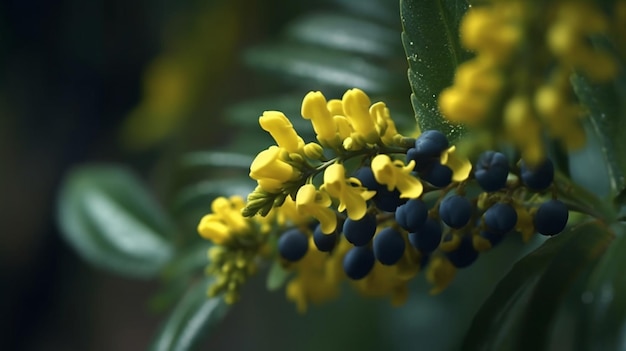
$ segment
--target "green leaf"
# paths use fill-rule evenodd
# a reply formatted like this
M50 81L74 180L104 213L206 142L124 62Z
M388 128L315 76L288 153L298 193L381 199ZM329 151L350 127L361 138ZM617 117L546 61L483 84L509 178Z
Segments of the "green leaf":
M622 72L613 84L592 84L586 77L579 75L573 75L571 80L574 90L580 101L589 110L589 119L591 123L591 129L596 135L598 140L601 144L600 153L609 177L611 197L617 197L626 187L626 144L623 139L623 131L626 127L626 74Z
M538 249L521 259L500 282L476 315L464 341L463 350L543 350L550 340L549 332L563 298L579 277L582 271L594 265L599 259L613 238L613 234L605 227L595 222L588 222L569 228L557 236L549 239Z
M254 183L250 178L236 177L228 179L211 179L193 184L182 188L176 195L173 202L173 212L177 214L186 211L191 207L200 204L200 206L205 207L207 213L209 213L211 201L218 196L227 196L238 195L245 198L254 188Z
M213 278L204 278L203 280L194 285L176 306L159 331L150 348L151 351L185 351L194 349L203 338L207 336L210 332L222 319L226 314L228 307L221 297L207 298L207 290Z
M398 50L402 50L397 39L397 32L378 24L365 20L345 15L327 14L317 14L301 18L285 29L288 38L299 42L312 44L339 50L374 56L384 58L397 57Z
M128 170L110 165L90 165L77 168L71 171L66 178L59 194L57 218L64 238L85 260L97 266L126 276L147 278L155 276L172 257L173 249L170 239L176 230L165 213L157 205L139 180Z
M578 318L579 323L579 329L576 334L577 340L585 349L594 350L614 350L623 349L626 344L626 276L623 271L626 266L626 229L625 224L616 224L613 228L619 235L617 239L610 247L592 272L584 291L579 294L577 311L583 311L582 316Z
M300 85L306 85L307 89L321 89L325 87L335 88L340 91L351 88L359 88L371 94L389 91L395 85L401 81L401 77L397 77L387 69L358 57L340 51L328 50L320 50L320 48L303 45L291 45L283 44L258 47L247 51L245 55L245 60L248 65L261 69L276 75L287 76L291 81Z
M467 1L455 0L400 0L400 7L401 18L403 27L402 40L409 65L408 76L412 91L411 100L420 130L436 129L446 134L451 141L458 139L464 131L463 127L450 124L443 117L439 111L438 104L438 97L441 91L452 84L455 70L457 66L469 57L468 52L461 48L459 40L459 23L468 6Z
M283 287L287 280L291 276L291 272L283 268L279 261L274 261L271 267L267 277L266 286L269 291L274 291L279 289Z

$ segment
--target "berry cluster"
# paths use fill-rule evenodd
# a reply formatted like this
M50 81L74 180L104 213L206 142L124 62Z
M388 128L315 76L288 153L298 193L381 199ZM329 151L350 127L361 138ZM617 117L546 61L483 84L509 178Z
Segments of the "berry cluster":
M450 146L444 134L437 131L426 131L416 139L415 145L406 151L406 163L413 162L414 166L411 175L423 181L425 188L421 196L414 198L402 198L397 189L392 190L380 183L366 160L352 175L368 190L376 193L368 202L367 213L360 219L345 218L339 212L339 224L336 230L329 234L323 233L319 224L310 230L290 229L284 232L278 240L278 250L282 258L291 263L302 259L310 248L311 242L320 252L333 252L342 236L350 244L349 249L342 253L342 263L345 274L353 280L360 280L368 276L377 263L388 266L410 263L423 269L431 258L437 257L455 268L463 268L472 264L478 257L479 253L498 245L509 232L529 230L550 236L560 233L564 229L568 219L568 210L565 204L554 198L538 204L530 200L549 190L554 178L554 166L548 158L538 166L531 169L521 160L518 167L512 166L504 154L493 151L482 152L474 164L473 176L460 182L454 180L453 171L442 162L442 156ZM479 196L472 198L466 195L466 190L474 181L482 191ZM402 260L406 256L418 258L414 260ZM434 285L448 284L435 280ZM429 276L441 276L435 273Z

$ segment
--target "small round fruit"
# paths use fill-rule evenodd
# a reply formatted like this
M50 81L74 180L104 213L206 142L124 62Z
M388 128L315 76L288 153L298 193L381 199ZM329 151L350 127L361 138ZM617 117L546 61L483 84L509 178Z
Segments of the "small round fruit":
M452 170L448 167L439 163L440 162L435 162L429 167L421 172L420 173L420 178L426 181L435 187L440 188L445 187L451 183L453 174Z
M482 230L479 235L487 240L491 243L492 247L494 247L500 243L504 238L505 234L499 234L492 232L488 230Z
M345 220L343 227L343 231L344 235L349 242L356 246L363 246L368 244L371 240L375 233L376 229L376 215L369 213L359 220L353 220L349 218Z
M404 253L405 247L405 242L402 234L391 227L382 229L374 238L373 243L373 249L375 258L384 265L393 265L398 262Z
M499 190L505 187L509 171L509 166L508 161L505 155L501 153L493 151L486 151L480 155L476 163L474 174L475 177L480 186L487 192L491 192Z
M425 223L428 214L428 210L426 206L422 200L418 199L413 199L408 201L404 204L396 208L395 216L396 222L403 228L411 232L415 232Z
M510 231L515 227L517 220L517 213L513 207L509 204L503 203L496 203L485 211L483 217L485 221L485 224L490 231L499 234L504 234Z
M363 278L369 274L373 267L375 262L374 252L368 247L354 247L347 252L343 260L343 267L345 272L348 277L354 280L358 280Z
M454 250L446 253L447 257L454 266L458 268L463 268L467 267L473 263L478 257L478 252L474 249L472 239L470 235L466 235L462 238L458 247Z
M313 232L313 240L318 250L324 252L328 252L332 251L336 244L337 240L337 233L338 232L334 231L330 234L324 234L321 230L321 225L318 224Z
M558 200L549 200L541 205L538 209L533 219L533 223L536 231L544 235L550 236L558 234L566 227L569 215L567 206L562 202Z
M383 186L376 181L374 174L370 166L365 166L356 170L353 177L357 178L361 182L362 186L370 190L379 191Z
M428 218L422 227L415 232L409 233L408 237L411 244L422 253L426 254L432 252L439 247L442 237L442 227L440 221L430 218Z
M440 216L443 222L452 228L459 229L466 225L471 218L472 210L472 206L468 199L462 196L454 195L444 199L440 204L439 211Z
M419 135L415 142L415 149L418 155L425 158L435 157L439 157L440 154L449 147L449 143L447 137L442 133L436 130L427 130Z
M303 258L306 253L308 249L308 244L309 240L306 234L298 229L294 228L286 231L282 234L278 240L278 250L281 256L288 261L293 262L297 261Z
M408 200L400 198L400 192L396 189L390 191L385 187L381 187L372 199L377 208L383 211L390 212L396 211L397 207L405 203Z
M543 190L549 187L553 181L554 177L554 167L552 162L550 159L546 158L543 163L536 167L531 169L526 164L522 159L521 166L521 178L523 182L526 186L532 190L539 191Z

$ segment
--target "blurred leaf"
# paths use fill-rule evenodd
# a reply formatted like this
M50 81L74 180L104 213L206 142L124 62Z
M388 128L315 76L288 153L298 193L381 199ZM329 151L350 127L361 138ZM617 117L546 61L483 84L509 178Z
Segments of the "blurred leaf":
M171 258L173 250L169 237L175 233L175 229L169 221L168 217L156 204L142 184L130 171L111 165L90 165L73 169L66 178L59 195L58 220L64 237L85 260L97 266L123 275L135 277L154 277Z
M177 305L163 325L157 335L150 348L151 351L185 351L194 349L197 346L198 342L208 335L214 326L218 324L226 314L228 307L221 297L207 298L207 290L213 278L205 278L194 285Z
M613 237L612 233L596 222L588 222L567 229L562 233L548 240L539 248L516 263L510 272L503 278L475 316L464 341L463 350L540 350L545 348L549 341L550 328L563 298L584 269L594 265L603 253Z
M254 158L248 155L230 152L208 151L203 151L201 152L190 152L184 155L181 160L181 165L186 168L203 167L220 167L239 168L248 170Z
M271 267L267 277L266 286L269 291L274 291L279 289L283 287L287 280L290 276L292 272L289 271L283 268L279 261L274 261Z
M201 203L209 213L211 201L218 196L229 196L238 195L245 198L254 188L254 183L250 178L237 177L226 179L211 179L190 185L181 189L175 197L173 203L173 212L178 213L185 211L194 204Z
M259 133L265 133L260 126L258 120L265 110L275 110L283 112L289 119L299 134L312 134L313 130L310 121L301 117L301 104L304 97L305 93L301 94L289 94L259 98L244 101L231 106L225 111L226 122L232 125L236 125L240 127L250 127L259 131Z
M555 176L554 184L558 193L558 198L569 206L568 208L584 213L590 214L597 218L609 223L613 222L617 215L616 211L611 204L601 199L593 193L574 182L560 173L556 173Z
M295 22L286 29L286 35L291 39L297 41L345 51L385 58L395 57L402 52L398 41L396 32L379 24L345 15L327 14L317 14L302 18Z
M580 329L576 332L577 341L584 349L595 350L616 350L623 349L626 345L626 274L623 273L626 266L626 231L625 224L616 224L613 228L618 234L617 240L611 245L602 259L596 266L592 272L585 290L579 296L580 307L576 310L585 313L577 319L580 324Z
M365 17L372 18L384 23L390 23L395 24L397 20L397 13L398 11L397 2L385 0L371 0L365 1L343 0L333 0L333 2L345 8L349 13L361 15Z
M172 279L179 275L203 271L208 264L208 251L212 244L211 242L205 240L201 243L193 246L183 251L168 264L163 271L163 274L166 279Z
M438 97L441 91L452 84L455 70L457 66L469 57L468 52L461 48L459 40L459 23L468 6L467 1L457 0L400 0L400 7L401 18L403 27L402 40L409 65L408 76L413 93L411 99L420 130L436 129L443 132L453 141L459 138L463 131L462 126L456 126L449 123L443 118L438 109Z
M342 90L356 87L373 94L387 91L401 80L401 77L396 77L386 69L356 56L333 50L320 50L319 48L302 45L291 45L284 44L258 47L248 51L245 56L246 63L253 67L267 71L277 75L286 76L299 83L305 82L307 87L317 89L316 86L323 85Z
M586 77L579 75L572 76L573 88L581 103L588 108L592 129L601 145L601 154L609 176L611 192L612 197L618 196L626 187L626 144L623 139L622 133L626 126L626 106L624 102L626 98L626 74L622 72L614 84L592 84Z

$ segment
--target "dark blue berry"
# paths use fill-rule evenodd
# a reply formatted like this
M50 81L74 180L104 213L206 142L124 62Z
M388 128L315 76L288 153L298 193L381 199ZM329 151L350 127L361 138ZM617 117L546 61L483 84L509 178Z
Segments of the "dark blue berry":
M395 216L396 222L403 228L411 232L417 231L425 223L428 214L428 210L426 206L422 200L417 199L413 199L408 201L404 204L400 206L396 209Z
M472 264L478 257L478 252L474 249L473 244L472 238L470 235L466 235L462 238L458 247L454 250L446 253L447 257L454 266L458 268L464 268Z
M392 212L396 211L397 207L405 203L408 200L400 198L400 192L396 189L390 191L385 187L381 187L377 192L373 198L374 203L378 209L388 212Z
M448 167L439 163L440 162L434 162L431 166L419 173L420 174L420 178L426 181L435 187L441 188L446 186L451 183L453 174L452 170Z
M408 237L411 244L422 253L426 254L431 252L438 248L441 242L442 234L442 228L441 223L437 220L430 218L428 218L422 227L418 231L410 233Z
M356 246L363 246L368 244L371 240L375 233L376 229L376 215L369 213L359 220L346 219L343 226L343 231L344 235L349 242Z
M440 154L449 147L448 140L444 134L435 130L429 130L422 133L416 140L414 148L410 148L407 152L406 159L407 163L413 160L417 163L414 168L415 171L423 171L434 164L439 162Z
M354 247L347 252L343 260L343 267L345 272L348 277L354 280L358 280L367 276L374 266L375 260L374 254L369 247Z
M515 227L517 220L517 213L513 207L509 204L503 203L496 203L485 211L484 215L485 224L490 231L497 234L504 234L510 231Z
M480 186L487 192L491 192L499 190L505 187L507 178L509 171L509 166L508 161L505 155L501 153L492 151L486 151L480 155L476 163L474 174L475 177Z
M442 133L436 130L429 130L420 134L415 143L415 148L417 155L426 158L439 157L441 153L449 147L449 143L447 137Z
M494 233L488 230L483 230L485 231L481 231L479 235L489 241L493 247L499 244L504 238L504 234L500 234Z
M427 265L429 263L430 255L428 254L422 254L422 256L419 264L421 269L424 269Z
M394 265L402 256L405 249L405 242L401 233L391 227L382 229L374 238L373 243L373 249L375 257L378 261L385 265Z
M552 182L554 178L554 167L552 162L550 159L546 158L543 163L536 167L532 169L528 167L522 159L521 166L521 178L523 182L526 186L532 190L539 191L543 190L549 187Z
M313 240L318 250L324 252L330 252L335 247L337 240L337 232L335 231L330 234L324 234L321 230L321 225L318 224L313 233Z
M472 212L472 206L467 198L458 195L454 195L444 199L441 203L439 209L439 213L442 221L452 228L459 229L466 225L470 219Z
M308 249L308 244L309 240L306 234L298 229L294 228L287 231L282 234L278 240L278 250L281 256L288 261L294 262L300 260L306 253Z
M353 177L357 178L361 182L362 186L370 190L378 191L384 186L377 182L370 166L365 166L360 168L354 173Z
M567 207L564 203L558 200L549 200L540 206L535 214L533 221L535 230L541 234L551 236L560 233L565 227L567 223L569 215Z

